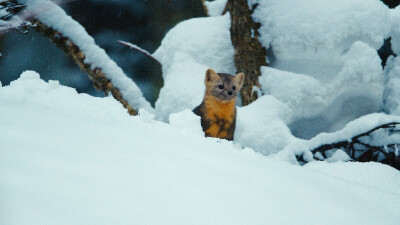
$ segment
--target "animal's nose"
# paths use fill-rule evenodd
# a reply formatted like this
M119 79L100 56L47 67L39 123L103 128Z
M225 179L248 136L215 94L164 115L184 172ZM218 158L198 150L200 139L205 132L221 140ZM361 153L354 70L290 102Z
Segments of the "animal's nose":
M228 95L232 95L234 93L232 91L228 91Z

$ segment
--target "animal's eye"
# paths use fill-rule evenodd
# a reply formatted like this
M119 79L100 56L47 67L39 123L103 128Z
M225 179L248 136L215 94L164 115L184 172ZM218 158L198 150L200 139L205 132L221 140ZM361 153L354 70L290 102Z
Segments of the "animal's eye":
M218 85L219 90L220 89L223 89L223 85Z
M234 86L233 85L232 90L236 90L236 86Z

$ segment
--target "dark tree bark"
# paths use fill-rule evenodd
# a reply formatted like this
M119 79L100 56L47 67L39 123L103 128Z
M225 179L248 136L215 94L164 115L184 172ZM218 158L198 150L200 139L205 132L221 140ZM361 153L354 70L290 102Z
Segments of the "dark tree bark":
M90 79L93 83L95 88L102 91L105 95L109 95L110 91L114 98L120 102L128 111L129 115L136 115L138 114L137 110L132 108L129 104L123 97L119 89L112 84L111 80L107 78L100 68L91 69L91 65L84 63L85 55L79 48L79 47L61 33L47 26L38 20L33 20L32 23L36 25L35 30L51 40L56 46L64 51L66 55L70 57L81 69L83 71L88 75Z
M231 20L231 26L230 30L232 43L235 50L234 60L237 71L237 73L244 72L245 76L244 84L241 90L242 105L247 105L256 100L257 98L257 92L254 91L254 87L261 88L257 78L261 75L260 68L262 66L267 66L266 57L266 49L261 44L258 39L259 34L258 31L260 24L254 22L251 16L254 9L250 9L246 0L229 0L228 4Z

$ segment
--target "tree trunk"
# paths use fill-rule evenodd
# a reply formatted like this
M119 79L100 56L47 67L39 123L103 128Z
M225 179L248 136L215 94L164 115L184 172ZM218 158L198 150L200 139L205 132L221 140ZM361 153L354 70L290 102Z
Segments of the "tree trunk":
M266 49L261 44L258 39L258 29L261 24L253 22L251 15L254 8L251 10L248 5L246 0L228 0L231 20L231 26L230 30L232 43L235 50L234 61L237 71L237 73L244 72L245 76L244 84L241 90L242 105L247 105L256 100L258 97L257 93L253 88L261 88L257 78L261 75L260 68L262 66L267 66L266 57Z

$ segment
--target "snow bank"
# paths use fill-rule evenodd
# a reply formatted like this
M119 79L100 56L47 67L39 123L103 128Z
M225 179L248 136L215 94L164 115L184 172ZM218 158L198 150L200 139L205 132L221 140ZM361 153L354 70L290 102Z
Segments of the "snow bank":
M148 112L153 110L150 103L145 100L140 89L131 79L127 77L119 66L112 60L110 58L103 49L96 45L94 40L81 25L65 13L65 11L55 4L50 1L44 0L22 0L21 2L26 5L28 10L35 12L37 11L41 12L36 16L39 20L48 26L58 31L75 43L85 55L85 59L84 62L91 65L92 69L96 68L100 68L104 73L112 82L114 86L120 90L123 96L133 108L145 108Z
M187 111L171 117L171 125L153 120L151 114L141 109L141 116L129 117L120 104L110 98L96 98L83 94L77 94L75 90L60 85L55 81L43 82L35 72L26 72L8 86L0 87L0 197L0 223L5 225L12 224L208 224L274 224L278 225L313 224L356 224L365 225L374 224L396 225L400 219L398 211L400 195L395 186L400 177L400 172L380 164L331 164L327 166L313 164L308 167L299 167L274 159L268 158L247 148L243 150L232 142L204 137L197 133L199 126L186 130L196 118ZM278 104L272 97L263 97L262 101L268 101ZM367 180L366 174L372 174Z

